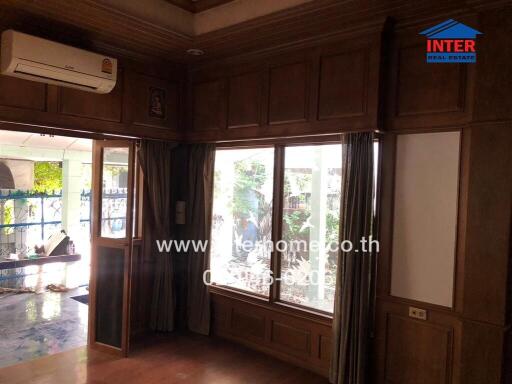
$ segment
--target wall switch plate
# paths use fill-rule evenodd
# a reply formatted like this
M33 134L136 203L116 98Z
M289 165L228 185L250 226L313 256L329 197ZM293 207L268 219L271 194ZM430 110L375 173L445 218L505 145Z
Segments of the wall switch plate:
M410 317L422 320L427 320L427 311L423 309L413 307L409 307L409 317Z

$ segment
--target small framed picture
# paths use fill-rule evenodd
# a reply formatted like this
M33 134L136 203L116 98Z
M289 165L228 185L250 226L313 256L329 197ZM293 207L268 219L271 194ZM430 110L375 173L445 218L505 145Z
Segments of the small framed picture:
M165 99L166 95L164 89L150 87L149 92L149 116L162 119L166 119L166 111L165 106L166 104Z

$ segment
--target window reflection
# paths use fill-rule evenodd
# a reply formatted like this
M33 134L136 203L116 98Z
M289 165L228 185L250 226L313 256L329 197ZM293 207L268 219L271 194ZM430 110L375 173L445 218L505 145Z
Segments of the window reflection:
M127 202L128 180L129 148L114 148L103 148L102 194L101 223L101 236L111 238L122 238L126 237L126 224Z

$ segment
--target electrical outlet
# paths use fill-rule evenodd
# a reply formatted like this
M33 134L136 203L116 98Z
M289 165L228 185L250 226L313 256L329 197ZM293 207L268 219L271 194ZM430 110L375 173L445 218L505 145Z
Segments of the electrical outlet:
M427 320L427 312L426 310L413 307L409 307L409 317L410 317L422 320Z

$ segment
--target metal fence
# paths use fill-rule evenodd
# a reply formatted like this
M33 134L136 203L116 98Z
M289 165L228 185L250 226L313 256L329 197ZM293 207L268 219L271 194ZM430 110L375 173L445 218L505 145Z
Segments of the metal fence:
M0 257L5 257L12 253L32 254L34 245L44 242L51 233L60 229L62 224L62 194L59 190L52 193L35 193L30 191L0 191ZM84 190L81 194L80 220L84 229L89 231L90 225L90 191Z
M22 191L0 190L0 257L5 257L12 253L25 254L32 254L34 245L43 243L51 233L61 229L62 223L62 191L57 191L50 193L38 193ZM123 188L103 190L102 203L102 226L109 225L112 231L124 228L126 217L127 189ZM82 233L90 233L91 207L91 190L82 190L80 197L80 220Z

